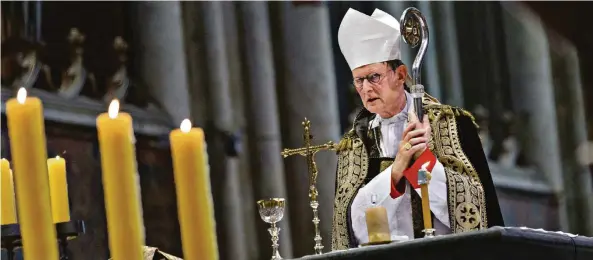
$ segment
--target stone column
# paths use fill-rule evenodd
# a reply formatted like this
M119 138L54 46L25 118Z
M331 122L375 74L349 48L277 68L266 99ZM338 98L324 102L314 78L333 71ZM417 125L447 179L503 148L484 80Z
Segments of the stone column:
M436 46L435 51L439 54L438 64L436 73L440 75L440 85L442 100L440 101L450 105L460 106L464 106L463 97L463 89L461 77L461 70L459 52L459 48L457 40L457 31L455 21L455 17L454 2L444 2L431 2L433 13L433 22L429 28L431 38L430 42Z
M588 142L587 133L587 128L585 112L585 104L583 99L584 95L582 89L581 78L581 71L579 65L579 59L577 51L574 46L570 46L566 51L567 72L569 76L569 101L572 105L573 119L573 145L574 149L570 152L574 154L578 147L584 143ZM577 198L575 203L580 210L581 232L590 236L593 236L593 187L591 186L592 180L591 174L587 165L583 165L573 161L576 165L575 176L576 183L575 187Z
M181 2L183 15L183 27L185 35L185 42L187 58L189 90L192 121L197 127L204 127L208 120L209 115L208 88L206 71L207 65L203 54L205 48L204 31L200 6L194 2L187 1Z
M418 10L424 15L429 29L429 44L427 47L422 66L422 84L425 86L427 93L439 100L443 100L443 97L441 93L441 84L440 75L445 73L438 65L441 58L441 53L438 53L436 47L439 43L440 39L435 31L440 29L440 26L437 26L437 21L434 16L431 8L434 3L427 1L418 1L417 5ZM412 62L409 66L410 74L412 73ZM402 40L402 45L406 44ZM415 47L419 48L420 46ZM404 9L408 7L404 7ZM417 53L416 49L415 53ZM415 59L414 55L413 59Z
M179 2L138 2L134 4L136 41L133 46L137 55L138 76L147 86L152 96L159 101L167 113L171 115L173 123L177 124L190 116L190 111L187 68L184 41L171 39L183 39L182 15Z
M283 159L280 153L282 149L276 87L275 68L274 63L268 11L268 4L264 2L242 2L237 4L240 11L239 22L239 28L242 32L242 42L244 58L245 81L248 85L245 92L247 107L248 133L250 141L251 170L254 194L256 200L274 197L287 198ZM267 259L271 257L270 244L269 224L262 221L254 203L251 207L257 210L253 213L257 215L256 224L259 246L264 251L259 254L258 259ZM280 237L280 248L281 256L285 258L292 258L292 250L290 224L291 215L286 213L279 226L281 230ZM292 201L288 201L287 205L291 205ZM288 207L284 211L289 212Z
M508 67L510 74L510 85L514 106L519 111L527 114L527 124L531 139L526 147L528 159L532 165L536 166L537 171L542 173L550 184L553 190L557 195L559 205L560 223L563 231L568 229L567 211L566 207L567 203L564 193L558 131L557 127L556 104L554 95L549 46L546 33L540 19L523 5L518 3L502 2L504 30L509 37L505 38L506 44Z
M591 185L591 177L588 167L579 162L577 153L580 145L587 143L587 129L582 89L580 66L576 47L561 36L549 31L550 48L554 64L554 76L556 83L559 117L559 130L560 130L563 164L566 195L569 199L570 232L581 234L593 234L593 193Z
M306 116L311 122L312 134L316 144L339 140L340 131L336 90L328 11L324 3L299 3L292 1L270 3L275 9L271 12L274 30L282 41L277 54L280 61L275 64L279 71L278 75L282 130L285 148L294 148L303 146L303 129L302 122ZM312 210L309 205L308 190L309 175L304 157L293 156L285 160L289 210L294 256L300 256L313 253L314 241L314 227L312 221ZM324 252L328 252L331 247L331 231L333 211L333 204L337 158L334 152L325 151L317 154L316 159L319 172L317 187L319 191L319 205Z
M232 104L231 85L231 77L227 45L225 34L225 19L235 13L225 13L221 2L204 2L199 4L202 8L202 13L204 28L205 52L210 104L212 121L207 127L208 148L210 159L211 175L214 193L220 252L221 259L246 259L247 255L246 241L249 237L243 237L245 230L243 224L239 161L239 159L228 154L226 143L226 133L235 133L234 113Z

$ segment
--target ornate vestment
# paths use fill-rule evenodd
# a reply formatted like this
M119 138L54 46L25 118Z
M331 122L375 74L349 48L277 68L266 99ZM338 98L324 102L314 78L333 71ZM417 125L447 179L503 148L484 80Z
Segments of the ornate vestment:
M428 115L432 131L431 137L428 144L430 150L444 167L446 176L450 229L455 233L504 225L498 202L488 166L477 132L477 127L470 113L462 109L441 104L434 98L427 96L423 101L424 112ZM391 164L394 160L386 161L377 155L376 135L368 127L369 121L375 116L364 108L357 116L352 129L344 135L339 144L332 236L332 250L338 250L356 246L350 219L350 207L354 198L361 187L366 184L380 172ZM422 216L419 196L414 192L412 198L412 205L410 211L413 217L415 235L417 238L422 228Z

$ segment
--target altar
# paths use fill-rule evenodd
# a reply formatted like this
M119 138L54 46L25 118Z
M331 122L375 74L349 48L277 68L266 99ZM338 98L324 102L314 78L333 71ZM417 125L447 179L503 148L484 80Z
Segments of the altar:
M299 259L306 260L326 260L330 259L339 260L348 260L371 259L377 260L386 259L402 259L409 260L420 259L424 260L439 259L473 260L477 259L484 260L523 260L527 259L548 260L570 259L579 260L588 260L593 259L593 238L558 232L545 231L540 229L509 227L494 227L487 230L440 236L432 238L412 240L384 245L371 246L328 253L321 255L311 255Z

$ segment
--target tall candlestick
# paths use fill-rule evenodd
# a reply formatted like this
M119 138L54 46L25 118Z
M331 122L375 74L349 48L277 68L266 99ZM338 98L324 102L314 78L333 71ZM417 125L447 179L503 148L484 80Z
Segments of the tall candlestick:
M432 218L430 208L430 201L429 196L428 187L431 177L430 172L423 167L423 168L418 171L418 183L421 190L422 210L424 226L425 237L430 237L434 236L434 230L432 227Z
M12 173L9 161L3 158L1 160L1 198L1 210L0 221L2 225L11 224L17 223L17 219L15 203L14 185Z
M43 107L40 99L33 97L27 97L26 89L22 88L18 91L16 99L11 99L6 102L6 112L8 124L8 128L16 188L17 205L21 235L23 243L23 253L25 259L58 260L57 239L56 230L52 220L49 186L47 168L47 154L44 124Z
M66 169L66 163L64 159L58 156L54 158L47 159L47 163L48 167L52 210L53 220L54 223L66 222L70 221L70 214L68 192Z
M422 202L422 206L423 218L424 226L425 230L432 229L432 221L431 217L429 201L428 184L424 184L420 185L421 190Z
M119 102L115 100L110 103L108 112L97 116L97 126L101 158L103 184L108 228L110 250L113 259L139 260L143 258L142 246L144 241L143 232L143 221L141 215L141 202L133 137L132 119L129 114L119 112Z
M179 220L181 229L182 245L184 253L184 259L188 260L207 259L209 260L218 259L218 255L215 225L210 186L209 174L207 164L207 156L204 143L204 133L202 129L198 128L192 128L190 120L186 119L182 123L180 128L171 132L170 137L174 172L177 195Z

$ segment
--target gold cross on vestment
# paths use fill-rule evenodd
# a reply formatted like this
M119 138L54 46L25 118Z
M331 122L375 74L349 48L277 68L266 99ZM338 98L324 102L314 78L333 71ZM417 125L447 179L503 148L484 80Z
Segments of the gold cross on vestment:
M305 117L305 121L301 122L304 128L303 140L304 138L304 146L300 148L292 149L285 149L282 153L284 158L294 155L300 155L305 157L307 162L309 177L309 197L316 202L318 194L316 187L316 183L318 172L314 157L317 152L324 150L336 150L336 146L334 142L330 141L325 144L312 146L312 141L313 137L310 132L311 122Z

